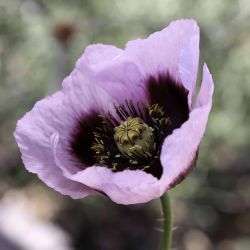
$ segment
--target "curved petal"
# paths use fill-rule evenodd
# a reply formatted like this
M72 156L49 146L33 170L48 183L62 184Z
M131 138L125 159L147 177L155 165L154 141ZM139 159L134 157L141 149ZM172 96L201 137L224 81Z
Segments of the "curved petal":
M76 66L79 70L81 70L86 67L87 67L96 72L100 71L101 70L107 66L107 64L111 63L117 58L118 58L121 53L123 53L123 50L116 47L112 45L97 44L93 44L86 47L84 53L81 58L77 61Z
M27 113L22 119L18 121L16 130L14 134L16 140L22 154L22 159L26 167L30 172L34 173L49 186L59 192L70 196L74 198L80 198L95 193L94 191L82 184L73 181L65 177L61 169L55 164L52 146L52 138L56 130L62 130L67 129L70 125L66 123L62 123L57 115L57 111L61 106L63 98L63 94L60 92L59 92L38 102L31 111Z
M72 128L65 131L59 131L58 142L54 141L56 146L55 151L55 157L60 160L60 165L62 169L71 167L70 172L72 173L89 166L93 165L93 157L94 152L91 148L94 138L94 133L97 127L101 127L101 122L100 115L105 115L109 111L116 116L114 108L115 101L106 91L93 81L93 78L86 72L80 72L77 68L64 80L62 91L64 95L63 105L66 109L61 112L62 121L69 118ZM64 157L69 156L71 157Z
M19 121L16 129L15 136L22 153L23 160L27 169L32 172L37 174L45 183L62 193L66 193L74 197L80 197L79 194L74 194L71 190L75 186L80 190L77 192L83 192L81 197L96 192L84 185L65 178L69 173L74 173L86 167L75 160L69 152L70 144L70 140L76 124L80 120L85 119L90 113L94 111L99 114L106 113L108 110L112 112L115 100L102 88L95 82L95 78L91 75L91 71L86 70L82 71L76 68L63 82L62 86L62 90L51 96L37 103L34 108ZM123 96L125 96L125 87L123 91ZM66 186L62 186L64 182ZM114 76L117 77L114 71Z
M83 113L87 113L93 109L97 111L101 114L105 113L109 110L113 110L115 100L111 97L109 93L99 86L95 81L90 72L86 71L83 72L77 69L76 69L66 78L65 78L62 84L62 91L64 95L63 105L67 107L68 112L66 117L72 117L73 120L78 119L82 116ZM70 124L74 123L71 119Z
M194 20L179 20L172 22L164 30L151 34L147 39L138 39L127 43L125 53L135 61L144 76L157 76L160 74L164 74L169 73L176 81L180 80L184 86L189 92L189 100L190 108L195 87L198 67L199 53L199 28Z
M150 174L147 174L146 172L138 170L133 171L131 170L126 170L119 172L114 173L110 169L103 167L93 166L88 168L73 175L67 176L71 179L77 181L95 189L103 192L110 197L110 199L119 204L132 204L148 202L149 201L160 196L160 189L158 184L158 180Z
M127 100L133 100L134 103L139 102L143 102L143 103L147 102L147 98L143 76L134 62L128 60L124 57L119 57L116 61L108 65L101 71L97 74L93 75L93 78L95 82L111 95L113 99L117 101L117 103L122 104Z
M166 192L165 191L179 183L180 180L185 176L192 166L193 161L195 160L197 151L201 140L205 131L209 113L211 108L212 102L212 98L214 86L213 82L212 77L206 65L204 65L203 70L203 79L200 91L197 100L196 106L192 111L188 120L178 129L174 130L173 134L166 138L163 145L160 159L163 167L163 174L160 183L162 192Z
M92 75L93 82L97 83L113 96L114 99L121 103L126 99L131 99L135 101L143 101L147 100L145 81L149 75L157 77L161 74L169 73L178 82L180 81L189 92L188 100L191 107L195 86L198 68L199 52L199 28L194 20L179 20L173 22L167 27L161 31L154 33L145 39L138 39L127 43L125 50L123 50L111 45L96 44L87 47L83 55L76 64L76 68L83 72L87 72Z
M91 76L92 83L102 87L106 91L112 96L114 100L121 104L126 100L130 99L136 102L138 101L141 102L146 100L145 90L145 86L143 82L143 76L140 71L137 65L128 57L126 55L123 50L110 45L99 44L95 44L87 47L83 55L78 61L75 68L84 74L88 73L87 74Z
M185 88L189 90L188 99L189 107L191 107L195 91L198 70L199 58L199 30L198 25L196 31L190 39L184 46L181 52L179 60L179 72L181 81Z

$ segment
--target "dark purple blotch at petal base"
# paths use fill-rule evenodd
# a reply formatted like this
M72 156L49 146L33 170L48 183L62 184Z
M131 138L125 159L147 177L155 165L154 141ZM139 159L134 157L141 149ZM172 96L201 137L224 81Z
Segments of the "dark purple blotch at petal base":
M188 96L188 92L182 84L177 81L173 79L169 73L161 74L157 76L149 76L147 80L146 79L147 85L147 90L150 104L159 104L164 109L166 116L170 118L171 124L171 129L170 134L175 129L180 127L184 122L188 120L189 116Z
M95 133L97 127L101 127L102 121L101 117L99 115L95 110L91 110L88 114L83 116L79 118L72 133L70 143L70 153L82 164L85 166L91 166L95 164L95 160L94 156L95 152L91 149L92 144L93 146L94 138L94 131Z
M171 122L170 128L165 132L167 132L164 136L165 138L172 133L174 129L179 128L184 122L188 120L189 116L188 92L181 83L174 80L168 72L164 74L160 74L157 76L149 76L146 81L147 91L148 96L150 105L157 104L163 108L167 117L169 117ZM152 174L159 179L161 177L163 169L162 168L161 163L159 159L151 162L151 167L148 172L152 171L151 175Z

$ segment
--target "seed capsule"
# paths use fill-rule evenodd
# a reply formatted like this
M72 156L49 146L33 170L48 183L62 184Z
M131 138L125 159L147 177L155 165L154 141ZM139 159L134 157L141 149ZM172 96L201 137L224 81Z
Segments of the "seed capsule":
M142 121L142 119L138 117L134 118L129 117L126 121L121 122L121 124L114 128L115 133L114 135L114 139L118 148L121 153L133 161L139 162L145 160L153 154L154 148L154 129L152 128Z

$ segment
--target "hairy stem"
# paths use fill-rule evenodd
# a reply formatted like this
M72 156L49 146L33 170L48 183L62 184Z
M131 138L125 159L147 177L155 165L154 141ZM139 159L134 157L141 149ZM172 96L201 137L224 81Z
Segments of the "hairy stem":
M164 226L163 243L162 250L169 250L171 249L172 239L172 222L173 224L172 217L172 213L170 199L168 193L166 193L161 197L162 211L163 209L164 219Z

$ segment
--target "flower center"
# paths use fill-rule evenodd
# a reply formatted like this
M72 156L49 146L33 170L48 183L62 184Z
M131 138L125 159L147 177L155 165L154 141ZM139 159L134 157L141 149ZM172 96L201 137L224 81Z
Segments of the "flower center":
M172 132L171 122L168 116L166 116L164 109L157 104L150 105L146 104L134 103L126 99L125 103L119 106L114 106L118 119L109 112L104 116L100 116L102 119L102 123L100 127L97 127L93 134L94 138L91 148L93 150L94 154L95 163L101 166L107 167L115 171L122 171L126 169L137 170L137 169L152 173L157 177L161 176L162 170L159 159L162 143L165 137Z
M143 122L141 118L138 117L134 118L128 117L126 121L122 121L120 125L114 128L114 139L119 150L123 155L131 160L135 163L137 163L149 158L152 157L155 148L154 143L154 129Z

